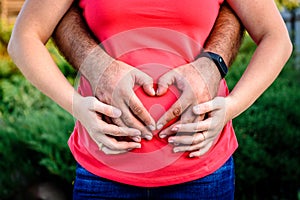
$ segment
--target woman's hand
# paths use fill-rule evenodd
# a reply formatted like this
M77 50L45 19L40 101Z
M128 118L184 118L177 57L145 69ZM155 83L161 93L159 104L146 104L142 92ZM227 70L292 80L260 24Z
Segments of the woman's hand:
M221 97L217 97L212 100L195 106L193 108L193 114L200 116L204 115L207 116L203 121L196 121L192 123L183 124L179 123L175 125L171 126L171 131L176 135L168 138L169 143L175 144L174 152L178 152L191 151L189 155L191 157L195 157L200 156L206 153L211 147L222 130L225 125L231 118L228 111L228 98Z
M73 114L82 124L87 130L90 136L104 153L109 154L117 154L124 153L132 149L137 148L141 148L141 144L139 143L141 140L141 131L131 128L123 127L119 127L113 124L109 124L102 120L102 116L107 116L113 118L117 118L121 116L121 111L111 106L102 103L94 97L83 97L75 92L73 100ZM116 139L121 136L125 136L132 139L132 141L120 141Z

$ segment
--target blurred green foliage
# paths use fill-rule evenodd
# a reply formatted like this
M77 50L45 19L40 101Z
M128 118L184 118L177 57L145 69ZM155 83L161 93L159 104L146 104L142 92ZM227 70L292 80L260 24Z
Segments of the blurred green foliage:
M46 179L50 176L71 185L74 175L75 164L67 145L67 140L73 129L74 119L66 112L32 86L20 73L6 53L6 48L10 32L9 30L1 32L0 39L0 149L0 168L1 172L0 181L0 199L11 199L15 193L21 193L31 184L42 179ZM300 72L294 69L291 59L278 78L266 92L246 111L233 121L239 143L239 148L235 154L236 170L236 181L237 199L296 199L300 186L299 182L300 170L299 166L300 162L299 151L300 141L300 94L299 90L300 82ZM246 36L238 56L227 77L228 85L232 89L243 72L255 47L254 43ZM62 71L72 84L76 73L68 63L60 56L51 40L47 46L53 57Z
M279 8L283 8L284 7L290 10L294 9L300 6L300 1L298 0L275 0L276 3Z
M299 179L300 175L300 159L299 155L300 149L300 89L300 71L296 71L291 58L279 76L275 81L259 99L248 109L233 121L236 133L239 143L239 148L235 154L236 168L236 175L237 193L238 199L297 199L297 192L300 187ZM230 70L226 80L230 89L232 89L244 71L256 47L250 38L246 36L238 56Z
M29 187L35 183L52 179L61 183L66 183L70 188L74 177L75 167L75 162L71 154L67 145L67 140L73 129L74 123L73 117L36 89L24 78L11 60L7 54L6 49L10 35L11 29L7 27L1 32L0 39L0 99L0 168L1 172L0 181L0 199L15 199L14 195L19 193L19 196L26 194ZM59 54L52 42L53 41L49 41L47 46L57 64L71 83L73 84L76 73L72 68Z

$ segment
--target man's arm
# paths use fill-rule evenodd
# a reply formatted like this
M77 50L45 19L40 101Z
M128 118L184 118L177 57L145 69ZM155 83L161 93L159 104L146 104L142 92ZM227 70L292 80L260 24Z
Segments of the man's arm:
M182 94L180 99L172 105L172 107L158 120L157 125L159 129L165 126L171 120L181 115L181 123L187 123L192 122L195 117L192 113L192 105L196 103L202 103L210 100L216 96L218 91L221 75L216 65L211 59L204 57L200 57L184 69L179 67L175 74L168 74L160 78L159 82L158 95L163 95L168 85L173 84L176 79L173 75L177 76L177 82L184 81L187 83L180 83L186 85L189 90L185 89ZM205 51L209 51L218 54L222 56L227 66L231 65L239 49L242 39L244 29L239 20L233 11L226 2L221 7L220 11L210 35L206 41L204 48ZM166 129L161 132L162 138L170 134L170 130ZM195 85L198 86L192 90L190 89L194 87L193 82L195 78L199 82ZM197 73L201 77L194 78ZM194 99L194 102L193 102L189 99ZM196 72L192 69L196 69Z
M142 132L142 135L148 139L152 138L151 130L155 130L155 122L151 116L144 107L138 98L134 94L133 88L130 88L130 80L139 80L139 85L143 86L144 91L150 96L155 95L152 78L140 71L120 61L115 60L110 56L99 46L98 42L90 32L82 17L82 14L77 5L73 5L61 21L54 31L53 36L55 42L61 52L74 68L80 71L83 75L90 83L94 95L102 102L119 108L122 112L121 118L113 119L114 123L123 127L132 127ZM126 84L122 84L124 80L127 80ZM125 104L129 102L130 106ZM138 116L139 118L134 117L134 115Z
M79 69L85 58L87 58L91 51L98 47L98 42L94 36L89 32L86 24L83 20L79 9L77 6L73 5L65 15L56 28L52 36L56 44L60 51L66 59L75 69L79 70ZM105 53L101 48L97 49L102 53Z
M230 67L237 54L241 44L244 32L244 28L239 19L229 5L225 1L222 5L220 12L216 21L214 27L209 36L206 42L204 47L205 51L210 51L219 54L224 60L228 67Z

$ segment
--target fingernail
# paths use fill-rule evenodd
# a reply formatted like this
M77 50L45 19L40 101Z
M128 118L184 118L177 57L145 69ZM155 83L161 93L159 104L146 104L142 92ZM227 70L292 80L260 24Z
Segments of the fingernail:
M161 133L160 138L162 138L162 139L166 137L168 135L162 134Z
M189 154L189 157L192 158L194 157L194 154Z
M156 94L155 90L152 88L151 89L151 94L154 95Z
M134 134L134 136L140 136L141 134L141 132L139 131L135 131Z
M141 137L137 136L132 138L135 142L140 142L141 141Z
M174 142L173 138L169 138L168 141L170 143L174 143Z
M151 125L148 126L151 131L154 131L155 130L155 126Z
M175 153L179 152L179 149L174 148L173 151Z
M120 117L122 113L119 109L113 109L113 113L115 117Z
M157 130L159 130L163 128L163 125L162 124L158 124L157 126Z
M195 114L199 114L200 112L200 107L199 106L195 106L194 105L193 110Z
M159 89L157 89L155 93L157 95L159 95Z
M144 137L148 140L152 140L152 136L151 135L147 135Z
M141 144L140 144L135 147L137 148L141 148Z

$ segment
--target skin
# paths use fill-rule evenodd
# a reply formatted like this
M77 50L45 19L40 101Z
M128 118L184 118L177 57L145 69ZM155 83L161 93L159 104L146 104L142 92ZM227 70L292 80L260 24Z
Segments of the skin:
M188 135L174 136L169 137L169 142L176 144L174 151L191 151L190 157L198 156L209 149L213 140L211 139L217 135L227 122L237 116L251 105L274 80L277 77L290 55L292 50L292 46L284 23L273 1L246 0L242 1L234 0L227 0L229 4L239 17L252 38L258 45L256 50L245 72L231 93L226 97L216 97L212 100L204 103L195 105L192 110L196 116L202 116L205 112L209 117L204 120L174 125L171 127L177 130L173 132L188 132L192 134ZM114 108L103 104L93 97L83 97L76 92L56 66L44 45L51 35L59 21L71 5L72 1L51 0L46 0L42 2L37 0L27 0L17 21L8 47L8 51L14 61L26 78L32 82L36 87L51 98L85 125L87 122L86 116L97 117L96 112L103 112L105 109L110 110L111 118L118 118L120 113L114 112ZM113 151L124 151L134 148L140 148L140 143L135 141L129 142L119 142L103 134L98 134L91 132L92 137L99 146L104 146ZM117 132L133 137L141 136L141 132L125 127L119 127ZM171 74L169 80L177 81L175 74ZM202 134L202 139L196 140L198 134ZM193 87L186 87L193 93ZM112 133L107 131L107 135ZM185 70L181 69L183 74Z
M240 1L230 0L227 1L237 14L252 38L257 43L257 48L246 70L230 94L226 97L217 97L210 101L194 106L193 109L194 114L201 115L208 112L208 118L202 121L184 124L179 124L172 126L172 131L187 132L191 133L198 132L201 134L193 134L185 136L180 136L170 137L168 141L178 145L174 149L175 152L186 151L192 151L190 157L200 156L210 148L214 140L214 136L221 130L228 121L236 117L250 106L270 85L278 75L292 52L292 45L290 40L284 23L280 15L274 2L270 0L266 1Z
M182 66L166 75L160 79L160 88L156 91L152 91L150 86L152 83L148 76L139 71L139 79L135 78L135 83L131 79L130 84L119 84L123 87L119 87L116 83L125 75L137 70L122 62L115 60L105 53L103 49L98 46L98 41L89 33L86 25L82 18L81 13L76 6L72 6L56 28L53 37L60 50L69 62L85 76L89 81L93 89L95 96L102 102L110 105L115 102L113 105L121 110L122 114L120 118L114 118L113 121L116 125L108 124L103 121L99 124L99 113L92 118L87 119L90 123L83 124L88 128L90 126L100 126L89 131L90 134L104 134L100 127L105 127L106 131L111 128L116 129L117 126L126 127L131 127L141 131L142 136L148 139L152 138L151 130L155 129L156 124L140 102L136 97L132 89L134 84L140 84L143 86L146 93L151 96L156 95L163 95L171 82L170 78L177 72L177 79L181 76L186 77L185 85L196 85L193 81L197 80L197 87L182 94L181 98L166 113L160 122L164 124L176 117L182 115L181 122L191 122L203 119L203 117L198 117L193 114L191 105L193 105L210 100L216 96L221 76L213 61L207 58L201 58L192 63ZM216 21L215 26L206 42L205 50L216 52L223 57L228 65L230 65L239 48L244 30L236 16L229 6L225 3L222 7L219 15ZM113 150L105 146L101 145L103 151L108 154L124 153L124 150ZM162 137L166 136L166 131L169 134L174 134L169 127L161 133ZM112 93L118 94L119 102L113 101ZM104 80L99 78L104 71L108 78ZM140 118L138 120L132 115L131 111ZM134 137L135 141L139 142L140 138ZM128 102L129 97L131 102L126 104L121 102ZM108 77L117 77L112 80ZM86 57L92 57L92 59L86 59ZM102 112L103 116L108 114ZM125 88L124 85L130 86ZM102 144L99 140L98 144Z

